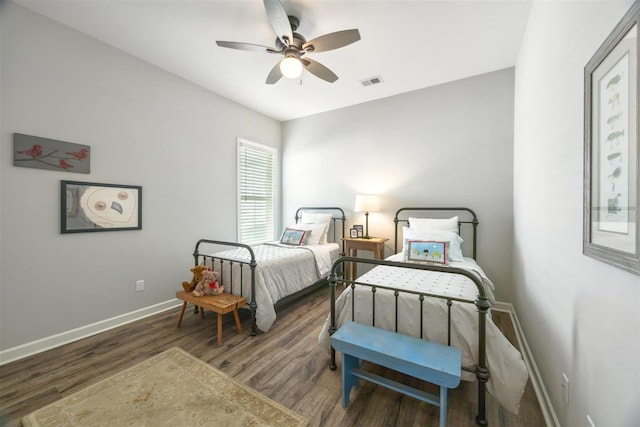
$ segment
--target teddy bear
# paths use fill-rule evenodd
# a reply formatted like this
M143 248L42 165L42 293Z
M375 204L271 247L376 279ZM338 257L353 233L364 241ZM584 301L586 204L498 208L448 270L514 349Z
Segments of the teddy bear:
M224 288L218 281L218 273L210 270L206 270L202 272L202 279L198 283L193 291L193 295L197 297L205 295L214 295L219 294L223 292Z
M189 270L194 274L190 282L183 281L182 286L185 292L192 292L195 288L198 283L202 280L202 272L205 271L210 270L210 268L204 265L197 265Z

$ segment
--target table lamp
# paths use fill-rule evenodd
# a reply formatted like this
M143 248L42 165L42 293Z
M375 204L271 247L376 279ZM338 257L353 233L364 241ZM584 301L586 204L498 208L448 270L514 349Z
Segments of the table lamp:
M365 236L362 237L369 240L371 237L368 232L368 218L369 212L378 212L380 208L379 205L379 200L377 195L356 195L355 207L354 212L365 212L365 222L366 220Z

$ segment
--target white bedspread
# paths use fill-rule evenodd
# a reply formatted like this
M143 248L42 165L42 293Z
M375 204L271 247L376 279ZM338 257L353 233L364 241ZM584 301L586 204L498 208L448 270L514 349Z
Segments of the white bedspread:
M303 246L282 245L276 242L252 247L257 263L255 279L256 294L255 299L257 304L256 315L256 325L262 332L267 332L276 319L274 304L281 299L307 287L328 274L332 263L332 259L337 257L340 245L333 243L323 245ZM233 265L233 276L228 262L224 263L221 271L217 260L213 268L221 273L226 292L231 292L232 288L229 283L231 277L233 277L233 294L240 294L240 271L239 264ZM239 261L250 262L249 252L242 248L239 248L208 255ZM250 302L250 270L245 266L242 278L242 293Z
M486 343L487 365L490 375L486 390L507 410L516 414L528 377L528 371L519 351L513 347L493 322L489 313L486 323ZM377 266L357 279L361 282L403 289L474 300L478 294L476 285L463 275L385 266ZM474 368L478 363L478 313L474 304L453 302L452 315L451 345L461 349L463 353L463 367ZM447 344L447 301L436 298L425 298L423 308L423 337L432 341ZM420 337L420 303L418 295L400 294L398 301L398 333ZM390 330L395 330L396 307L393 291L377 289L375 296L375 326ZM373 320L371 287L355 286L355 322L371 325ZM352 290L348 286L336 300L337 327L352 319ZM454 267L471 269L481 276L487 296L493 301L492 284L474 260L465 258L465 262L450 263ZM331 319L328 315L319 337L320 346L330 350L329 328ZM475 374L463 370L463 380L475 381Z

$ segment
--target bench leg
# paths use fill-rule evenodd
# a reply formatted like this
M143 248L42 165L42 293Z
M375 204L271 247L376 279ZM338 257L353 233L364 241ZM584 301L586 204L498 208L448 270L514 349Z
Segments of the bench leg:
M353 387L358 388L358 378L352 374L353 369L359 368L360 363L359 359L353 356L343 353L342 362L342 405L345 409L349 402L350 392Z
M238 312L236 307L236 309L233 310L233 313L237 329L239 335L243 334L242 333L242 327L240 321Z
M182 320L185 312L185 310L187 306L187 302L185 301L183 304L179 318L177 325L177 327L180 327L181 325Z
M222 344L222 314L218 313L217 320L217 344L220 345Z
M440 387L440 414L439 427L445 427L446 425L447 409L447 390L449 390L445 387Z

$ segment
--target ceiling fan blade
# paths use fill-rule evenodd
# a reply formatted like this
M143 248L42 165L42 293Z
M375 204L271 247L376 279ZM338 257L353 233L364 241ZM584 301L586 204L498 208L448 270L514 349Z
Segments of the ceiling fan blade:
M358 29L351 29L349 30L344 30L327 34L316 38L303 44L302 49L305 50L312 48L309 52L320 52L327 51L343 47L358 41L361 39Z
M268 76L266 80L266 84L274 84L279 81L282 76L283 76L281 71L280 69L280 65L281 61L278 61L274 67L273 67Z
M240 50L251 51L265 52L272 53L282 53L274 48L260 45L241 42L227 41L216 41L217 46L228 48Z
M263 0L264 5L271 25L279 39L286 45L288 46L293 39L291 26L286 11L279 0ZM288 39L285 41L285 37Z
M335 82L338 78L338 76L325 66L316 61L312 60L308 58L301 58L301 60L306 70L307 70L316 76L330 83Z

